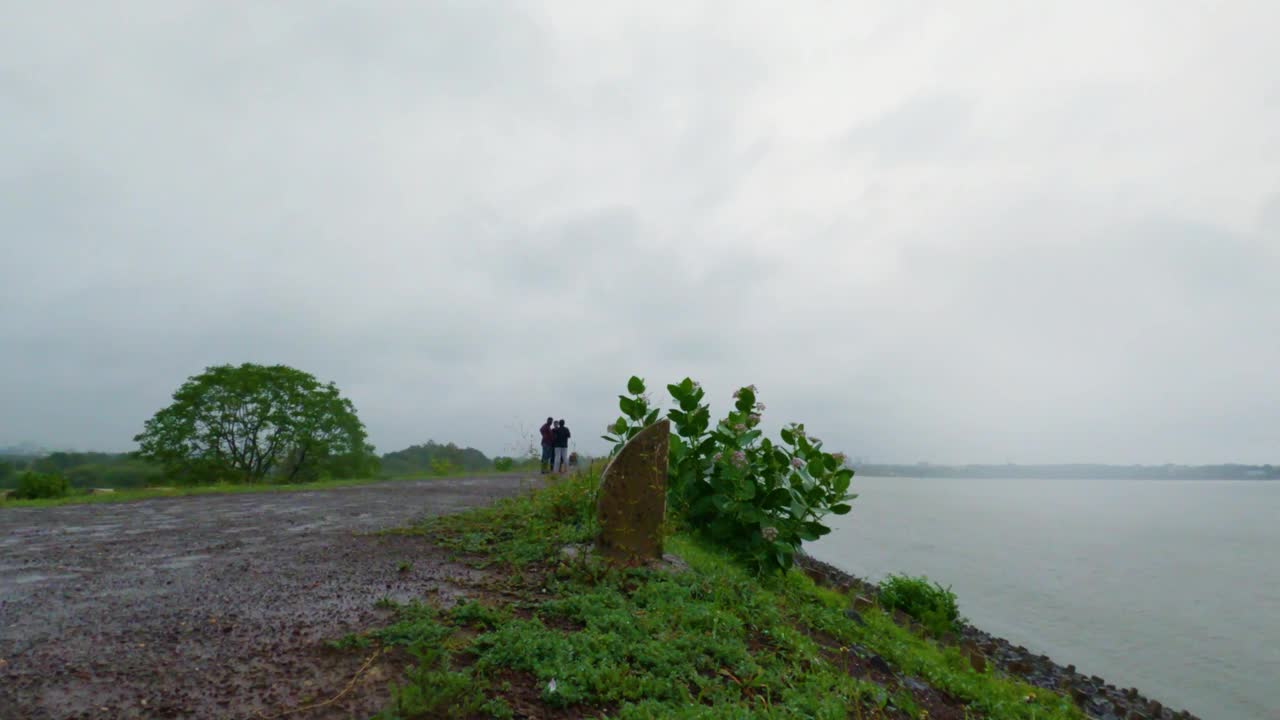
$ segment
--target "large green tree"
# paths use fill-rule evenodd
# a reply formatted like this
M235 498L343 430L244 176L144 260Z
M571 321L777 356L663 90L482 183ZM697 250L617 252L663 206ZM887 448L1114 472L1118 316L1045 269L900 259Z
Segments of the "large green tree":
M376 471L376 456L351 402L341 396L334 383L323 384L308 373L283 365L267 366L248 364L215 366L187 380L174 394L172 404L156 413L135 440L140 444L139 456L161 464L172 477L188 481L295 482L326 476L357 477Z

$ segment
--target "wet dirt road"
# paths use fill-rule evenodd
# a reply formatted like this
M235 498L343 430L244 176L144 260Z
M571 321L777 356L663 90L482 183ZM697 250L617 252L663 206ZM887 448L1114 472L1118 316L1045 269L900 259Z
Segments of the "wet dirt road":
M0 510L0 719L91 718L266 718L338 695L364 663L363 653L333 651L324 643L388 617L373 606L382 597L405 601L445 590L468 570L450 563L421 537L370 534L379 529L406 525L417 518L474 507L531 486L527 478L480 478L398 482L309 492L200 496L124 503ZM340 701L285 718L366 718L385 701L390 669L375 662Z

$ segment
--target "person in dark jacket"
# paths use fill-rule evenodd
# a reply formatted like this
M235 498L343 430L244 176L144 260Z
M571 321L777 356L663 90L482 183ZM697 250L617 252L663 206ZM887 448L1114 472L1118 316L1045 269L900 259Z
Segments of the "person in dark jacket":
M553 430L554 442L554 456L553 467L556 472L564 473L567 468L568 442L572 434L565 424L565 420L560 419Z
M554 426L552 417L548 417L544 425L540 427L542 453L541 458L541 471L544 475L551 470L554 457Z

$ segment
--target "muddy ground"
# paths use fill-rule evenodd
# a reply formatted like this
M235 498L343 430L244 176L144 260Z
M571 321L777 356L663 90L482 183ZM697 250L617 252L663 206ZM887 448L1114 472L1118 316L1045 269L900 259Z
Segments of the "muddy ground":
M315 710L288 712L339 695L366 662L362 653L330 651L325 642L385 620L388 612L374 607L381 597L404 601L450 590L472 570L452 563L420 537L371 534L379 529L406 525L425 515L455 512L531 487L527 478L481 478L398 482L310 492L201 496L122 503L0 510L0 719L93 718L253 718L257 717L320 718L367 717L385 701L393 662L378 657L339 701Z

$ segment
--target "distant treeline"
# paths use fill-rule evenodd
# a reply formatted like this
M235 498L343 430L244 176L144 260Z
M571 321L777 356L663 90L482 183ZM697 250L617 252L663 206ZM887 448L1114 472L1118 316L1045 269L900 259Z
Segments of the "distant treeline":
M1228 464L1192 466L1183 465L1131 466L1091 464L1025 465L1004 464L993 465L940 465L921 463L913 465L863 464L854 466L858 474L866 476L963 478L1088 479L1199 479L1222 480L1280 480L1280 466Z
M493 461L482 452L472 447L460 448L452 442L445 444L429 441L424 444L414 445L402 450L388 453L381 457L381 474L390 476L431 473L437 473L442 470L474 472L493 469Z
M159 467L143 460L136 459L130 455L94 452L55 452L41 457L23 456L0 456L0 488L16 487L18 474L27 471L59 475L67 479L72 488L110 487L115 488L138 488L160 483L162 473Z
M16 487L19 473L30 471L58 475L67 479L72 488L138 488L170 483L158 465L137 458L128 453L76 452L55 452L45 455L0 455L0 488L9 489ZM436 475L454 472L477 472L494 469L494 460L475 448L458 446L453 443L442 444L430 441L381 456L378 475L386 477L410 475Z

